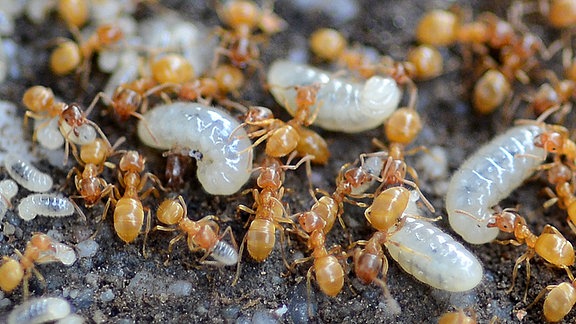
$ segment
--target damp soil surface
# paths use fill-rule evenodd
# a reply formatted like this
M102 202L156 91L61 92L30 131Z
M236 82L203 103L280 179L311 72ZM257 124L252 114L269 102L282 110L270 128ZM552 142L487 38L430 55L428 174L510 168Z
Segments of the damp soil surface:
M515 260L527 250L525 246L489 244L475 246L464 243L479 259L484 267L484 279L474 290L463 293L450 293L438 290L420 282L404 271L391 258L386 280L397 307L386 302L379 287L362 285L356 278L349 258L344 289L334 298L324 296L313 279L307 291L307 273L312 262L301 263L291 272L286 269L278 243L268 260L258 263L243 255L242 270L238 285L232 286L236 267L220 268L198 262L203 254L190 252L183 240L176 245L168 263L167 246L174 233L151 232L146 247L149 253L146 259L142 253L142 238L127 246L115 236L110 216L99 226L104 205L100 204L86 211L87 221L76 216L59 219L40 217L25 223L11 210L4 219L4 231L0 236L0 255L11 255L16 248L22 251L33 232L46 232L84 253L76 263L68 267L56 263L37 266L45 279L45 286L33 277L30 282L31 296L64 296L88 322L109 323L183 322L248 323L284 322L289 323L423 323L434 322L444 312L458 308L473 308L479 321L485 323L496 317L500 323L519 322L523 310L544 287L569 280L564 271L547 266L541 258L535 257L532 262L527 304L522 300L527 284L524 265L520 268L516 287L508 294ZM443 193L450 174L483 143L514 124L509 111L500 110L490 116L480 116L474 113L469 102L471 82L470 71L465 68L460 48L441 48L447 72L434 80L417 83L419 94L417 108L424 120L424 129L414 146L441 147L447 154L448 173L434 176L424 169L435 162L429 159L425 167L416 162L426 153L419 152L406 159L420 173L420 187L443 218L435 224L462 241L450 228L445 214ZM410 47L415 45L414 30L419 17L432 8L447 8L453 1L357 1L358 13L350 20L341 20L332 10L304 9L289 1L280 0L275 2L275 11L289 23L286 30L272 37L262 51L262 63L265 68L275 59L303 53L306 48L306 38L318 27L332 27L340 29L351 43L370 46L397 59L402 59ZM21 77L9 79L0 85L0 98L18 103L22 117L24 110L19 100L27 87L38 84L51 87L63 100L87 105L102 86L107 76L96 71L91 74L88 88L80 92L75 77L56 77L49 71L47 61L52 40L60 36L69 36L63 23L54 15L46 23L36 26L24 18L17 19L16 32L11 38L25 50L20 59ZM222 228L231 227L237 241L242 241L249 214L238 211L239 204L252 205L251 195L213 196L206 194L190 171L189 181L180 192L188 204L190 217L197 220L207 215L217 215ZM332 157L326 166L313 166L312 178L314 186L329 191L333 190L336 176L342 165L356 160L360 154L377 150L372 143L373 138L385 139L381 128L357 134L343 134L315 129L328 141ZM507 207L519 206L533 232L539 233L547 223L554 225L572 242L575 237L566 224L566 212L554 206L546 210L541 206L547 198L540 194L546 183L537 177L516 191L500 205ZM122 148L139 150L148 160L148 170L162 177L164 164L159 152L143 147L134 133L136 120L121 125L101 112L107 109L100 104L91 117L100 125L112 142L122 136L128 137ZM284 200L291 214L308 209L314 203L307 190L305 169L301 168L286 175ZM185 1L164 1L164 5L177 10L188 19L213 27L220 22L212 5ZM255 73L237 100L242 103L271 107L277 115L286 120L288 116L261 87ZM364 218L362 208L346 204L343 219L353 240L368 239L372 232ZM476 14L487 9L502 17L510 5L508 1L459 2L460 7ZM537 13L525 16L528 28L548 41L560 37ZM71 180L66 187L66 175L72 165L59 169L45 163L38 166L54 177L56 188L72 196ZM288 263L309 255L304 243L290 235L285 248ZM0 323L12 308L23 300L20 288L12 294L0 294ZM348 246L347 233L337 224L328 236L328 245ZM528 309L523 322L543 322L541 302ZM156 14L153 8L142 8L138 13L139 18ZM153 212L160 201L152 197L144 202ZM561 72L556 55L547 65ZM115 171L106 171L105 176L109 182L115 182ZM516 91L531 94L537 85L531 85ZM28 192L22 189L14 200L15 206ZM573 323L576 319L573 311L564 321ZM530 116L519 109L516 117ZM252 179L244 188L252 188L256 185ZM88 238L101 226L93 241ZM31 141L31 130L24 134Z

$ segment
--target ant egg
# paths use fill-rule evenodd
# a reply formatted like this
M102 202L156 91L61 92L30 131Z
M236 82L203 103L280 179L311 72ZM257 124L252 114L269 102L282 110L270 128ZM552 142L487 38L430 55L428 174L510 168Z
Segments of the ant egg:
M74 212L74 206L68 198L60 196L51 193L47 194L39 193L41 194L32 194L22 199L18 206L18 213L21 218L26 221L29 221L33 219L38 215L42 215L50 217L63 217L72 215Z
M15 307L10 313L7 320L7 324L17 324L26 323L30 324L50 322L65 318L67 316L71 313L71 308L69 302L62 298L50 297L46 297L40 298L31 299Z
M403 217L404 221L400 223L400 228L392 228L388 233L392 233L385 244L391 257L407 272L411 274L417 279L435 288L453 292L460 292L472 289L478 285L482 279L483 269L476 257L461 244L435 226L430 221L418 218L413 218L408 215L420 215L415 199L411 199L408 204Z
M51 176L40 171L28 162L13 154L7 154L4 159L4 165L9 175L19 184L30 191L39 192L46 192L52 188L53 182Z
M9 179L0 181L0 220L3 219L8 209L11 208L11 199L16 196L18 191L18 187L16 183Z
M489 242L496 238L499 232L498 228L487 228L486 226L493 213L491 208L496 205L524 182L546 158L546 151L542 148L535 146L535 140L543 131L542 127L531 124L517 126L498 136L482 147L464 162L458 171L454 173L449 185L446 197L446 207L451 227L467 242L475 244L481 244Z
M374 76L363 83L354 82L341 78L334 77L328 72L306 65L279 59L273 63L268 72L267 80L270 85L270 90L277 102L288 110L290 114L294 115L297 109L296 100L296 91L293 86L304 86L316 83L322 84L318 92L316 104L310 107L310 111L319 110L315 124L327 130L354 133L372 129L378 126L392 114L398 106L401 98L401 90L393 79L388 77Z
M208 106L197 103L176 102L171 104L158 106L144 114L144 119L138 122L138 133L140 140L150 147L167 150L177 147L199 151L201 155L197 162L197 176L204 189L210 194L223 195L229 195L235 193L246 183L250 176L252 165L252 155L251 142L243 128L239 128L239 123L226 112L218 108Z

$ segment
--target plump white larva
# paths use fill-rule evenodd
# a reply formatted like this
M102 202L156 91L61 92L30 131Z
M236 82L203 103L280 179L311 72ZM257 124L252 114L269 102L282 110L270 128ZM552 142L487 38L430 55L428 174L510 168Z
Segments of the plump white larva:
M51 217L64 217L72 215L75 209L70 199L54 193L41 193L39 194L32 194L22 199L18 206L18 213L21 218L26 221L29 221L40 215Z
M319 112L314 124L331 131L338 131L350 133L362 132L380 126L396 109L401 99L401 91L397 84L392 78L375 76L362 83L334 77L328 72L303 64L282 60L278 60L273 63L268 72L267 80L270 86L270 90L278 103L287 109L293 115L296 109L296 91L292 86L304 86L316 83L322 84L317 96L316 102L311 108L312 112L320 105Z
M59 116L57 116L49 120L43 119L35 119L35 126L37 138L38 143L44 147L50 150L55 150L63 146L64 142L64 138L60 131L58 126Z
M237 129L239 124L233 117L221 109L191 102L178 102L170 104L158 106L144 114L144 119L148 122L139 121L138 126L138 136L144 144L159 149L167 150L174 148L194 150L200 152L202 157L197 160L197 176L204 189L210 194L223 195L229 195L235 193L246 183L250 176L252 167L252 154L251 143L245 131L241 128ZM237 128L232 137L231 133Z
M7 324L20 324L24 323L31 324L36 324L50 322L64 318L71 313L71 308L69 303L64 298L45 297L43 298L37 298L31 299L19 305L13 309L8 317Z
M97 132L93 126L85 123L75 128L78 134L77 136L74 131L74 130L70 125L65 122L60 122L59 128L62 135L70 141L75 144L82 145L86 145L94 142L97 136Z
M452 292L460 292L472 289L478 285L482 279L483 269L476 257L461 244L435 226L431 221L413 218L408 215L420 215L414 199L408 205L404 214L405 220L402 227L389 237L386 246L391 257L396 260L401 267L417 279L435 288ZM389 231L396 231L395 226Z
M39 192L45 192L51 189L53 184L53 181L51 176L40 171L31 164L15 154L7 154L4 158L4 165L9 175L19 184L30 191Z
M3 219L8 209L11 208L11 199L16 196L18 191L18 187L16 183L9 179L0 181L0 220Z
M517 126L498 136L482 147L464 162L458 171L453 175L449 185L446 197L446 206L451 227L469 243L480 244L489 242L496 238L499 232L498 228L487 228L486 225L493 213L492 208L530 177L546 157L545 149L535 146L534 142L536 137L544 131L541 127L532 124ZM457 210L461 210L471 215L463 214Z

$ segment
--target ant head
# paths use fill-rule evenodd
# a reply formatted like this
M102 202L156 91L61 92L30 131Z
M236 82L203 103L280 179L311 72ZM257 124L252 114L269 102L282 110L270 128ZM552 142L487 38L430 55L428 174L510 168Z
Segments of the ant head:
M50 249L52 245L52 239L48 236L46 234L40 233L34 233L34 234L30 240L29 245L33 246L38 249L42 251L46 251Z
M567 140L567 131L564 127L553 125L558 127L552 127L548 130L538 136L535 140L535 145L544 148L545 152L555 153L559 153L564 144Z
M265 120L273 119L274 117L273 112L268 108L261 106L250 106L247 113L246 114L245 121L248 123L253 122L257 122Z
M127 171L140 172L144 170L144 166L145 162L144 158L136 151L127 151L122 157L120 161L119 167L121 171Z
M511 233L514 231L515 227L516 220L518 216L515 212L508 210L504 210L494 214L487 224L487 228L492 228L496 227L502 231L507 233Z
M84 117L83 112L79 104L75 103L72 103L66 107L63 111L61 115L61 117L68 125L73 126L77 126L83 123Z
M96 32L98 39L102 45L107 46L105 45L110 45L119 41L124 36L122 31L120 27L110 24L104 24L99 26Z

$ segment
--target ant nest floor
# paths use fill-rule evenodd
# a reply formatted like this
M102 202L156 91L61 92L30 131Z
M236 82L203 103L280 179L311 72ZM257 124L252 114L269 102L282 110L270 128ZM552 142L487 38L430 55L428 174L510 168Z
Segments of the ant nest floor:
M515 260L526 251L526 246L489 244L469 245L449 228L443 197L451 174L481 145L513 125L513 119L500 109L488 117L473 113L469 98L473 84L463 67L463 59L457 47L441 47L446 73L429 81L417 82L418 94L417 110L422 115L424 127L414 146L422 145L440 156L434 158L421 151L406 159L420 174L420 188L436 209L434 216L443 216L436 225L465 245L483 263L484 273L481 283L471 291L460 293L445 292L423 284L407 273L392 258L386 280L395 304L387 303L377 285L362 285L355 277L349 261L344 289L334 298L323 295L313 279L309 298L307 294L306 275L311 262L300 265L291 273L285 267L279 247L280 236L270 257L259 264L245 253L242 259L242 271L237 285L232 287L236 266L217 267L197 262L203 254L190 252L183 240L177 243L166 265L168 243L174 234L160 231L150 232L146 246L148 257L142 255L143 235L132 244L124 244L115 234L111 215L100 225L104 204L98 204L92 209L82 208L87 220L78 216L54 218L40 216L29 222L22 221L12 208L4 217L0 234L0 255L11 256L16 248L22 252L33 232L42 232L75 248L79 259L71 266L54 263L36 266L45 279L45 286L33 276L30 281L30 296L63 297L70 302L74 311L90 323L194 323L201 322L224 323L426 323L436 321L444 312L460 308L473 309L479 322L486 323L496 317L499 323L544 322L541 301L523 313L524 309L545 286L567 281L565 270L551 268L537 255L532 262L527 304L522 301L527 281L524 264L519 270L516 287L508 294ZM276 59L290 57L320 65L308 52L307 37L319 27L332 27L342 31L351 44L363 44L398 59L404 58L409 48L415 45L415 26L425 12L437 8L447 9L455 1L377 1L341 0L329 7L329 1L294 1L276 0L273 11L288 22L288 27L271 38L261 49L261 60L265 69ZM109 77L93 65L87 88L83 92L76 76L56 77L48 67L49 50L57 37L71 37L64 23L54 13L38 26L23 17L16 19L15 33L2 39L19 47L18 57L8 65L9 77L0 86L0 99L16 103L16 112L0 104L0 153L15 150L28 158L38 160L35 165L53 177L55 191L62 191L67 197L74 194L72 181L65 181L73 161L61 167L62 155L31 144L31 129L19 130L25 110L21 102L24 91L33 84L49 87L65 102L78 102L87 107ZM238 205L252 206L252 195L212 196L203 191L193 169L186 176L189 180L180 192L188 204L188 216L195 221L209 215L217 215L222 230L230 226L239 244L243 240L248 214L237 209ZM385 139L381 128L356 134L335 133L312 127L328 141L331 157L326 166L313 166L311 179L316 187L332 192L336 176L341 166L356 159L360 153L376 151L372 138ZM541 205L547 200L540 192L547 184L539 179L532 179L502 202L503 206L519 206L532 231L539 234L546 224L554 225L572 243L576 237L567 224L565 211L553 206L545 210ZM135 149L147 158L147 170L162 177L165 165L160 152L141 145L136 132L136 118L119 125L103 104L98 104L89 117L98 124L113 143L123 135L126 139L119 149ZM306 171L300 168L286 174L284 199L291 213L307 210L314 203L308 192ZM209 27L220 25L212 1L159 1L192 22L200 22ZM284 121L290 117L260 85L258 73L254 73L236 101L269 107ZM343 218L353 239L368 239L373 232L365 220L363 208L346 204ZM458 6L475 14L488 10L503 18L512 4L508 1L458 1ZM559 32L549 28L532 13L523 18L527 27L549 44L549 39L559 39ZM12 308L24 301L20 287L10 294L0 293L0 322L4 322ZM291 235L286 251L288 262L307 256L305 243ZM327 237L327 246L349 244L346 232L337 223ZM134 15L139 20L159 14L153 6L142 5ZM562 71L558 54L548 63L557 71ZM146 201L154 212L162 200L151 198ZM23 199L29 192L21 187L13 202ZM571 312L563 320L567 323L576 322L576 312ZM115 179L116 171L106 170L107 179ZM254 176L243 188L256 187ZM255 161L259 162L262 149L255 150ZM0 179L9 177L4 169L0 169Z

